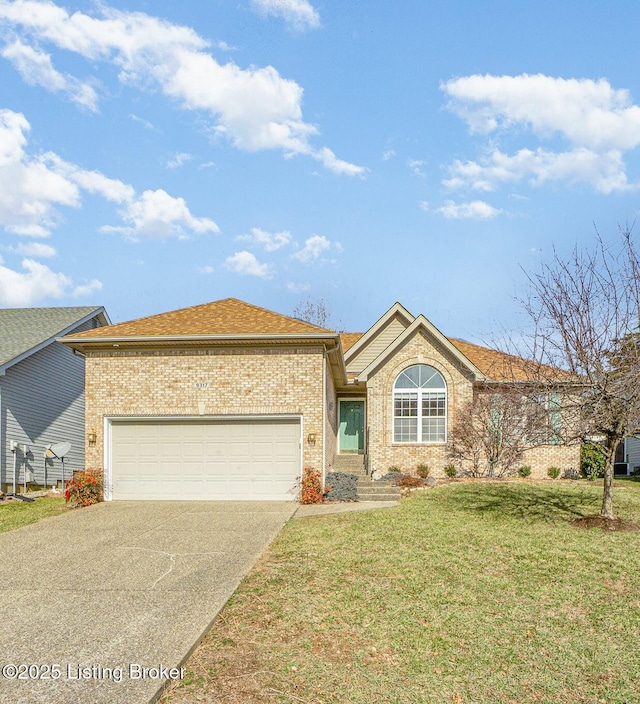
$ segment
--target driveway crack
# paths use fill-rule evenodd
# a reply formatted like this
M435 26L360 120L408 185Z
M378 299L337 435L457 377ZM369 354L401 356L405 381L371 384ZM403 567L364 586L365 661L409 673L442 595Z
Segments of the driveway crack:
M204 555L219 555L224 554L224 551L202 552L172 553L160 550L141 547L129 546L120 546L120 549L136 550L163 555L169 558L169 568L155 580L148 590L153 590L159 582L172 573L176 561L176 557L180 557Z

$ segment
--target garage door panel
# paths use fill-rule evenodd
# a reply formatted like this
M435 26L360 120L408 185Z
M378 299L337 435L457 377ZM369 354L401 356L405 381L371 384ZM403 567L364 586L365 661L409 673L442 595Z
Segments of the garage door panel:
M293 490L300 473L300 425L298 419L213 421L145 421L141 419L129 422L113 422L111 435L112 479L112 499L187 500L293 500Z

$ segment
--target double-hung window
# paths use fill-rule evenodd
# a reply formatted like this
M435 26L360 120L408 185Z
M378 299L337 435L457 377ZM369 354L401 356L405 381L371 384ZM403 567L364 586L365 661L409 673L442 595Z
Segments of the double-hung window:
M400 373L395 382L393 391L394 419L393 437L395 443L446 443L446 385L443 377L436 369L427 365L413 365Z

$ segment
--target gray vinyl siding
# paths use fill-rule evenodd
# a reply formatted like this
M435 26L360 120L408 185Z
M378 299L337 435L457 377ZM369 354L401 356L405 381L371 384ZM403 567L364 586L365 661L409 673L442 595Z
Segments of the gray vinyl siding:
M640 440L636 437L630 437L625 439L625 460L628 462L630 470L633 471L635 467L640 467Z
M11 486L13 481L13 454L10 450L10 440L30 446L25 458L20 448L15 455L19 465L18 484L22 486L25 467L32 473L32 484L44 485L45 475L45 445L66 441L71 443L71 451L65 459L65 478L70 478L73 471L84 468L85 421L84 416L84 358L74 354L72 350L58 342L54 342L6 370L6 375L0 378L0 430L2 442L2 484ZM57 460L47 460L46 471L48 486L61 479L61 462ZM93 328L91 320L73 330L77 332Z
M352 359L347 363L346 367L348 373L358 373L363 370L375 359L398 337L403 333L409 324L401 317L396 314L377 335Z

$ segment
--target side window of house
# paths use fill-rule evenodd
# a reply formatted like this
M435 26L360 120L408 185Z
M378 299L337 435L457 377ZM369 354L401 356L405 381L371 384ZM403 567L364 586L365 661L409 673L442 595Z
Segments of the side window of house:
M394 416L394 443L446 443L446 384L441 374L433 367L426 365L413 365L400 373L395 382L393 392Z
M550 393L548 396L548 402L547 406L548 410L549 434L549 443L556 445L562 443L561 430L561 398L559 393Z
M553 445L557 445L562 444L562 426L561 403L561 395L557 393L540 394L536 397L536 401L546 414L546 443Z

